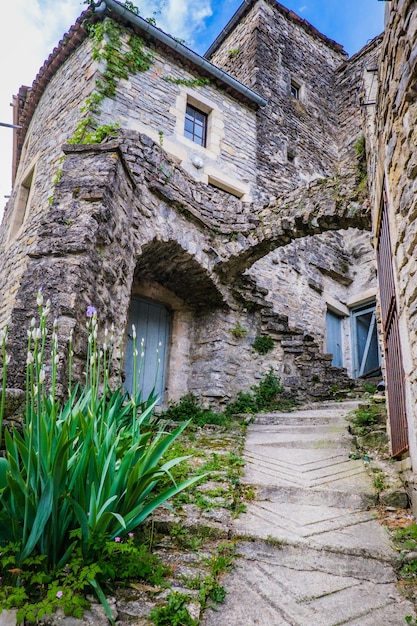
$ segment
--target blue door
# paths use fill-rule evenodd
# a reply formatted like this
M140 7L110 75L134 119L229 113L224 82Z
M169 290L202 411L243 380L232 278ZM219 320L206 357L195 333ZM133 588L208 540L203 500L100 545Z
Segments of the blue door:
M373 372L377 375L380 365L380 354L378 342L377 328L375 312L375 303L371 303L352 310L352 333L354 377L365 376Z
M171 317L170 312L163 304L145 298L133 297L130 306L128 322L128 338L126 350L126 373L125 388L129 393L133 393L134 381L134 345L132 325L136 328L136 345L138 353L136 357L137 371L137 390L141 390L142 399L147 399L152 392L158 396L158 404L162 403L165 389L165 381Z
M332 366L343 367L342 337L342 318L336 314L329 310L327 310L326 317L326 352L333 355Z

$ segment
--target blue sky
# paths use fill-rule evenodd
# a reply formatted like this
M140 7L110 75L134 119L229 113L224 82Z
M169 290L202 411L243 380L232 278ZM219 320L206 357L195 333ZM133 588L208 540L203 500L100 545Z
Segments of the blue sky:
M8 0L7 19L0 20L0 56L2 60L0 75L0 122L11 123L12 116L9 104L21 85L30 85L39 69L55 45L86 6L79 0ZM295 11L327 36L341 43L351 56L371 39L383 30L383 17L385 2L377 0L284 0L282 4ZM154 13L159 26L174 36L185 39L188 45L198 53L203 54L240 5L241 0L135 0L143 17L151 17ZM5 202L4 196L10 194L11 150L11 130L0 126L0 216Z

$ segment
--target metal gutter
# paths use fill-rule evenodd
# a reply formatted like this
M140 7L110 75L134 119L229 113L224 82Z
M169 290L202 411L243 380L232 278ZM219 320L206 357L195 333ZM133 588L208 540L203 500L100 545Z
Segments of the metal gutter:
M257 93L243 84L190 49L177 41L172 37L150 23L114 0L104 0L96 10L103 11L103 4L133 25L139 28L155 39L176 52L190 61L208 74L219 80L252 102L260 106L267 106L267 100Z

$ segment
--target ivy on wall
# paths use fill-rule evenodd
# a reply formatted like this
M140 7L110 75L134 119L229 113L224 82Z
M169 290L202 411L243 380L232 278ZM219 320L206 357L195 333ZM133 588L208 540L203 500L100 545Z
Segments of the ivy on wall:
M211 84L210 83L210 79L206 78L192 79L186 79L176 78L169 75L162 78L167 82L178 85L192 87L199 87Z
M103 22L88 25L89 34L93 41L92 58L97 61L104 61L105 69L100 78L96 79L95 90L86 100L81 109L82 117L79 122L74 134L69 143L76 144L100 143L104 138L115 135L119 125L115 123L99 126L97 118L101 115L101 104L105 98L114 96L120 79L128 79L130 75L148 70L153 62L153 56L144 50L143 41L132 32L127 42L128 50L123 50L123 37L124 29L110 18L106 18Z

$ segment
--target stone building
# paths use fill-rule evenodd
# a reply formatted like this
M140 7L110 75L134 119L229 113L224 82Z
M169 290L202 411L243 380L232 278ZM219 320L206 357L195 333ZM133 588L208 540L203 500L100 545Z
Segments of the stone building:
M375 158L370 162L370 186L373 214L373 232L377 254L380 292L381 319L384 337L384 349L392 447L394 454L399 455L409 450L413 471L417 469L416 407L417 399L417 317L416 283L417 243L417 141L417 9L413 1L393 0L386 7L385 32L379 57L377 78L379 85L376 109L376 133L373 141ZM416 484L414 477L410 476L410 485Z
M36 293L42 285L57 319L60 342L66 346L71 329L76 328L75 359L81 368L85 347L85 312L89 304L98 309L101 326L114 324L126 347L126 356L116 355L126 372L126 387L131 385L133 356L129 329L134 322L146 346L143 372L145 393L156 383L162 402L176 400L191 391L208 403L220 405L252 385L273 366L288 392L299 398L325 398L355 378L379 373L380 359L376 318L376 268L370 206L379 196L376 185L369 196L366 175L373 179L376 171L377 119L373 102L382 41L380 36L349 60L340 45L328 39L307 22L274 0L246 0L203 58L114 0L108 0L81 16L44 63L31 88L22 87L14 100L14 122L20 126L14 141L14 187L4 215L0 236L3 265L0 275L0 326L10 319L9 332L12 349L9 386L22 387L26 329L36 307ZM272 349L261 355L253 346L257 337L271 337Z

